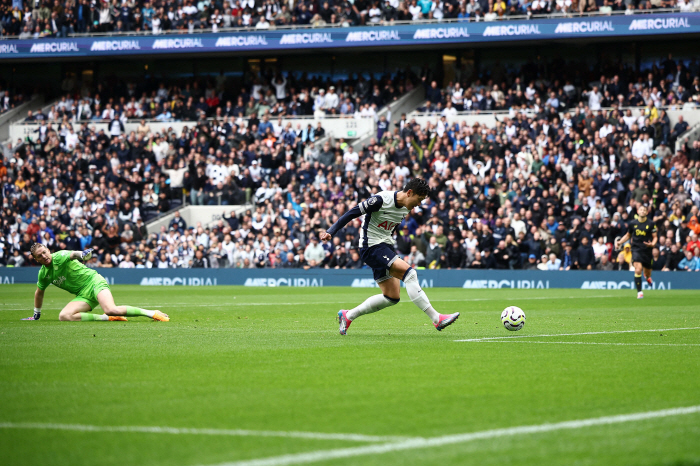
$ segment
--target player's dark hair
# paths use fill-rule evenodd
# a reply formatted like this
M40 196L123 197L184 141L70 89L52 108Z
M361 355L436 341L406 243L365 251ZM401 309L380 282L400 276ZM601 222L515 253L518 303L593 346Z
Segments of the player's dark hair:
M35 256L35 252L39 249L38 248L43 246L42 244L38 243L33 243L30 249L32 256Z
M408 181L404 187L403 192L411 191L419 196L428 196L430 189L428 184L425 180L421 178L416 177Z

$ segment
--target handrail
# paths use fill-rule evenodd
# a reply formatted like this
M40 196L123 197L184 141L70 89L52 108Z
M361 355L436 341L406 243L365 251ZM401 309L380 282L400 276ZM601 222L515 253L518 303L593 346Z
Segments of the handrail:
M253 26L240 28L218 28L215 32L212 28L204 29L196 29L191 33L187 30L178 30L164 31L159 34L154 34L150 31L132 31L97 33L73 33L68 36L72 38L95 37L163 36L179 34L231 33L242 32L280 30L285 31L327 28L348 28L340 24L326 24L318 26L306 24L276 26L271 24L270 29L258 29ZM553 13L542 15L510 15L493 17L488 21L502 21L531 20L569 18L590 18L610 16L621 16L628 15L627 10L615 10L603 12L598 11L581 13L582 12ZM358 27L382 27L389 26L443 24L468 23L484 21L484 14L479 19L473 18L460 18L424 19L405 21L383 21L379 23L366 24ZM633 15L638 15L664 13L681 13L681 8L661 8L650 10L631 10ZM0 40L8 40L19 39L19 36L0 36ZM56 39L51 37L39 39Z
M688 128L687 131L679 135L676 140L675 149L676 152L682 150L685 139L688 139L688 142L691 143L699 139L700 139L700 122Z
M476 116L507 115L511 114L509 110L478 110L476 111L459 111L452 117ZM627 109L634 111L636 110L641 111L648 107L644 106L612 107L605 107L598 110L591 110L586 106L580 110L595 112L602 111L607 112L615 110L625 113ZM442 117L443 115L437 112L424 112L414 111L407 116L410 118L417 118ZM657 110L674 111L700 111L700 106L695 109L683 110L682 108L672 109L668 105L655 107ZM560 114L573 113L578 107L573 107L566 110L557 112ZM526 116L532 116L536 112L527 110L529 111L521 112L519 111L515 113L520 113Z
M312 122L327 120L345 120L354 119L354 116L333 115L325 115L321 118L311 115L303 115L299 116L291 115L281 117L283 121L294 120L302 120ZM147 123L191 123L194 128L201 120L168 120L164 121L155 119L137 118L130 118L128 121L132 123L144 121ZM93 120L94 119L73 121L69 119L68 123L75 124L81 124L85 123L90 124L107 123L110 121L101 119ZM33 125L40 124L40 121L33 121L29 122L23 121L12 123L15 125ZM240 119L247 120L251 117L229 117L229 121L235 121ZM62 119L58 120L50 120L46 119L47 123L56 124L64 123ZM208 117L204 120L208 122L223 121L213 117ZM270 122L276 122L280 117L271 117ZM49 108L57 104L51 104Z

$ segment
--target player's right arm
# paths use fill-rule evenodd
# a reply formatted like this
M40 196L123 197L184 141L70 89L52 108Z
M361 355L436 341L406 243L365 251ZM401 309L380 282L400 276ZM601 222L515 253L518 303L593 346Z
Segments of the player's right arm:
M628 241L630 237L630 232L628 231L623 237L618 239L615 243L615 250L620 249L620 245L621 245Z
M44 290L37 288L35 292L34 300L34 304L35 312L38 308L40 314L41 307L42 308L44 297Z
M320 239L324 241L330 240L336 233L347 225L351 221L361 216L371 212L375 212L379 211L383 204L383 198L379 195L374 195L355 206L338 219L328 230L320 235Z
M34 312L32 317L24 319L22 320L39 320L41 316L41 309L43 304L44 296L45 289L50 285L51 281L44 267L42 267L39 273L37 283L37 288L35 292L34 299Z

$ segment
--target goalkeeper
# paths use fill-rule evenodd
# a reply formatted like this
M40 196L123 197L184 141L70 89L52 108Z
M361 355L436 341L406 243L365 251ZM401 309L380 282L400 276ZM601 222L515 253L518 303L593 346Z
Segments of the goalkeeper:
M107 281L94 270L87 267L82 263L92 258L92 250L81 251L59 251L53 254L43 245L36 243L31 246L31 254L42 266L38 275L37 288L34 298L34 315L22 320L39 320L45 291L51 283L77 297L67 304L59 314L59 321L127 321L126 317L144 316L160 321L169 321L169 316L157 310L147 310L129 306L116 306ZM100 315L89 313L98 305L102 307L104 314Z

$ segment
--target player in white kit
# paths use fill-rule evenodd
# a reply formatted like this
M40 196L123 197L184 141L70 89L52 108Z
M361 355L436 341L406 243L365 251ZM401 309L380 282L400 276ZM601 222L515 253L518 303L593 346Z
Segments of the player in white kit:
M328 231L321 234L321 239L325 241L329 240L350 221L364 215L360 238L360 254L363 261L373 269L374 277L382 293L371 297L352 310L339 310L338 315L340 335L345 335L349 326L357 317L377 311L396 304L400 301L400 280L403 281L411 301L429 316L439 332L457 320L459 313L444 315L438 313L431 305L425 293L420 287L416 271L397 255L393 247L394 243L393 234L410 211L421 203L429 195L429 187L425 179L415 178L408 182L402 191L382 191L354 207L342 216Z

